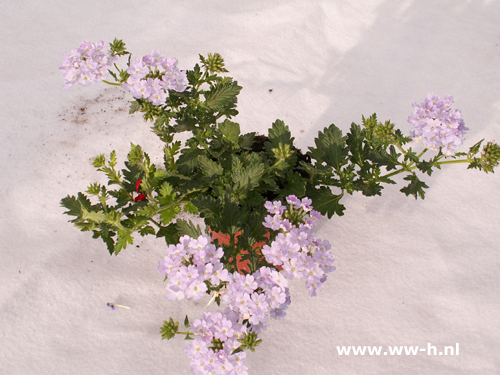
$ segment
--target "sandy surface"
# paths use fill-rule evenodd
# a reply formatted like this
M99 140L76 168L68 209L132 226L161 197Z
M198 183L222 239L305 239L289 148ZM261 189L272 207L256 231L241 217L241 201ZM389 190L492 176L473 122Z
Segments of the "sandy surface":
M58 203L63 196L85 190L90 181L104 181L91 165L92 157L115 149L121 161L125 158L130 142L141 144L159 164L162 146L139 116L128 116L128 97L121 89L99 84L62 90L61 54L78 46L82 40L110 42L114 37L123 38L136 57L157 49L165 55L179 58L180 68L192 68L200 53L219 52L225 59L230 73L244 87L239 99L239 121L243 131L265 131L277 117L285 121L293 130L298 148L306 149L319 131L333 122L346 131L352 122L376 112L381 120L390 119L406 133L411 129L406 120L412 110L411 102L422 102L428 92L453 96L470 129L464 148L483 138L500 140L500 25L500 2L471 0L386 0L172 1L1 1L0 80L1 145L0 213L0 375L88 374L191 374L182 339L162 341L158 332L165 318L200 317L205 303L171 302L165 298L162 277L155 268L166 246L153 238L140 238L117 257L110 257L103 243L72 227ZM431 187L424 202L405 197L393 186L386 188L382 197L348 196L345 216L320 223L317 234L331 242L337 268L318 297L309 298L301 282L292 285L292 302L286 320L273 322L262 336L263 344L247 358L250 375L348 374L479 374L500 374L500 314L498 229L500 222L499 174L490 175L451 165L426 179ZM337 353L337 345L413 346L442 348L459 343L460 355L342 356ZM107 308L107 301L130 306L129 310Z

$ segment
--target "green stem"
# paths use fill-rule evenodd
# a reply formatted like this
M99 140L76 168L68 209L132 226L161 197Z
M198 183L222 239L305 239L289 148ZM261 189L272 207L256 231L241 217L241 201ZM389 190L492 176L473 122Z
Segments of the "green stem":
M118 86L122 86L122 84L120 83L113 83L105 80L101 81L109 85Z
M458 160L453 160L443 161L438 163L439 165L446 164L464 163L470 163L474 160L466 159L462 159Z
M391 177L400 173L407 171L409 172L415 169L417 169L417 166L410 167L410 165L409 165L404 168L402 168L394 172L381 176L381 178L386 178ZM458 160L452 160L437 162L438 165L448 164L465 163L470 163L473 161L470 159L460 159Z

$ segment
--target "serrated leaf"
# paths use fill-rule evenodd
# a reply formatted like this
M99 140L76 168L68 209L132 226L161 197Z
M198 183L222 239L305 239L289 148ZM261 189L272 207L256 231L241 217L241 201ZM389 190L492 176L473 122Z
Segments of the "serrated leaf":
M142 107L139 101L135 100L137 101L131 102L131 103L129 111L129 114L132 114L140 110L141 110Z
M141 164L143 162L144 158L144 154L142 150L141 146L132 144L131 142L131 149L127 156L128 162L133 165Z
M306 193L309 198L312 199L314 209L318 211L324 215L327 215L329 219L334 215L342 216L345 209L345 206L339 203L339 202L343 195L337 195L333 194L330 188L322 186L318 188L313 188L307 189Z
M97 183L93 183L87 188L86 193L92 195L99 195L100 192L102 187L101 185Z
M231 176L234 183L234 188L241 190L251 190L255 188L259 185L261 177L264 173L265 169L263 163L252 164L242 168L237 167L236 169L233 165Z
M155 229L152 227L148 225L140 229L139 232L141 236L151 235L155 235L156 233Z
M410 160L415 163L419 163L419 159L417 154L411 150L411 147L407 152L405 156L405 161Z
M101 168L105 166L105 163L106 159L104 155L105 154L101 154L94 158L93 162L93 166L96 168Z
M198 160L200 168L200 169L205 176L210 177L221 175L223 174L223 169L221 165L217 162L210 159L203 155L202 155L198 157Z
M274 148L278 148L280 144L281 145L287 144L291 146L293 145L294 138L291 137L291 133L288 126L281 120L277 119L272 125L272 126L268 131L268 137L269 141Z
M60 205L68 210L63 213L72 216L81 217L82 212L80 203L75 196L69 196L69 195L62 199L61 200Z
M187 175L191 174L195 169L198 165L198 157L204 154L203 150L195 148L186 148L181 151L181 155L179 157L177 161L178 169L179 173Z
M324 162L328 165L338 170L345 164L347 163L347 157L349 150L346 143L347 137L342 135L342 131L332 123L328 128L324 128L323 132L319 132L318 136L315 140L316 148L310 148L311 156L314 159L320 164Z
M240 125L227 119L223 122L218 124L218 126L222 134L231 142L235 144L238 144L240 132Z
M195 215L198 213L198 209L197 208L193 203L189 202L185 204L183 208L184 211Z
M289 195L295 195L300 197L305 195L306 189L306 182L298 172L288 171L285 178L284 187L279 191L280 196L285 197Z
M104 212L102 211L97 211L99 212L93 211L87 211L86 209L82 209L82 214L81 216L83 220L92 221L98 223L105 221L106 221L106 216Z
M346 143L349 147L350 152L352 156L353 161L359 165L362 165L364 158L363 144L365 139L366 130L362 129L358 124L352 123L351 125L350 132L347 134Z
M420 196L423 200L425 197L425 193L424 189L429 187L414 174L411 174L405 177L404 176L404 180L409 181L411 182L405 187L399 190L402 192L407 196L412 195L417 199Z
M163 237L165 240L167 244L173 244L178 243L180 237L178 232L177 223L172 223L168 225L160 228L160 229L156 234L157 238L159 238Z
M220 220L220 228L213 228L225 233L234 236L237 232L241 230L241 226L244 221L244 217L240 211L240 207L237 203L233 202L226 196L223 202Z
M181 212L181 208L177 206L173 207L169 207L161 210L158 213L163 224L166 225L170 223L175 217L177 214Z
M385 166L387 171L397 168L395 167L400 164L398 160L397 154L387 153L383 148L378 150L374 150L370 152L365 156L380 166Z
M205 105L212 110L222 112L228 109L235 107L237 100L237 96L241 90L243 88L236 83L238 82L224 82L214 86L209 92L205 94Z
M154 173L154 179L158 180L159 181L166 179L168 176L169 178L169 173L167 171L163 170L156 170Z
M183 220L177 220L175 224L176 229L180 236L181 235L187 235L193 238L197 238L203 234L203 233L199 225L194 226L196 225L190 220L189 221Z
M246 149L251 149L254 142L255 137L255 133L253 132L239 136L239 144L241 148Z
M469 154L474 155L478 153L480 149L481 145L484 140L484 138L478 142L471 147L470 146L469 153Z
M381 195L381 192L383 188L378 182L373 180L369 180L364 182L361 187L362 194L366 196L370 196Z
M160 333L162 337L162 339L172 339L178 331L179 322L174 322L172 318L171 317L169 321L164 321L164 326L160 329Z
M114 252L116 256L122 249L125 249L128 244L133 244L133 239L131 235L131 231L127 230L118 230L116 243L114 248Z

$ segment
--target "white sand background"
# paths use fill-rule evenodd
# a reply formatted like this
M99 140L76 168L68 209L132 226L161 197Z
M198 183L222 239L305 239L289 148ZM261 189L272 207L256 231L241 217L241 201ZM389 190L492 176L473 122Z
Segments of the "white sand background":
M182 338L163 342L158 333L164 319L200 318L206 303L170 302L165 298L162 277L155 268L165 252L164 241L140 237L117 257L109 255L104 244L71 226L58 203L63 196L85 190L90 182L105 180L91 165L92 157L115 149L123 162L131 142L142 145L156 163L162 162L161 145L139 115L128 116L128 96L122 89L99 84L62 90L63 78L58 70L63 52L76 48L82 40L111 42L114 37L122 38L136 58L157 49L165 55L179 58L179 68L192 68L200 53L219 52L226 60L227 68L243 87L239 100L241 130L263 132L279 117L291 127L298 147L306 149L319 131L333 122L347 132L351 122L376 112L381 120L389 119L408 134L411 102L422 102L428 92L453 96L469 128L464 150L482 138L500 140L500 1L471 0L348 0L208 1L195 0L133 1L2 1L0 5L0 161L0 375L96 374L191 374ZM465 165L451 165L424 179L431 186L424 201L408 198L398 191L403 185L386 187L382 197L346 196L346 215L319 224L318 235L331 241L337 268L318 297L310 298L299 281L292 286L292 304L284 321L272 321L257 352L248 354L249 375L302 374L417 374L500 374L500 253L498 244L500 200L500 173L487 175L478 171L467 171ZM446 346L459 344L459 355L339 356L337 345L415 346L426 348L429 343L440 351ZM107 308L107 301L130 306L130 310Z

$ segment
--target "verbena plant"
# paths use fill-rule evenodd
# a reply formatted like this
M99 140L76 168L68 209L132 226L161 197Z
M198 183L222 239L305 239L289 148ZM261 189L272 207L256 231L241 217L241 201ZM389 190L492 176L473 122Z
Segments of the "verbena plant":
M274 122L266 135L242 132L239 124L235 122L237 97L243 87L227 75L223 58L218 54L199 55L200 61L192 70L179 70L176 59L163 57L157 50L141 58L133 58L121 40L115 39L106 52L104 43L83 42L80 47L64 55L62 70L68 88L77 83L85 86L99 81L121 87L133 95L129 113L141 112L155 134L164 142L162 166L155 166L141 146L132 144L123 170L118 170L116 152L95 157L93 165L108 178L108 185L93 183L84 191L61 200L75 226L104 241L110 254L117 254L131 244L135 233L164 238L168 245L166 258L159 263L159 270L165 275L168 298L174 300L185 298L199 299L210 294L217 304L227 306L223 312L209 313L191 323L186 315L184 332L179 331L179 322L166 321L161 331L163 338L171 338L179 333L194 341L185 349L195 373L246 374L244 349L254 350L260 341L257 336L269 317L281 318L290 302L287 280L304 277L311 296L321 289L327 274L334 269L328 241L318 240L311 231L320 216L343 215L345 208L341 201L344 195L358 191L367 196L381 195L384 184L396 184L392 177L402 173L407 184L399 190L407 196L424 198L427 185L419 176L428 175L445 164L467 163L469 167L492 173L500 158L500 147L496 143L479 141L466 152L455 152L467 131L460 111L451 108L454 99L430 93L422 104L414 104L414 111L408 120L414 127L407 137L389 121L379 122L375 114L362 119L361 125L353 123L345 135L334 123L320 131L306 152L297 149L288 126L281 119ZM207 225L205 229L177 216L183 212L199 215ZM209 238L209 231L227 234L227 241ZM190 136L184 143L176 139L176 135L187 131ZM419 151L414 148L419 137L424 142Z

